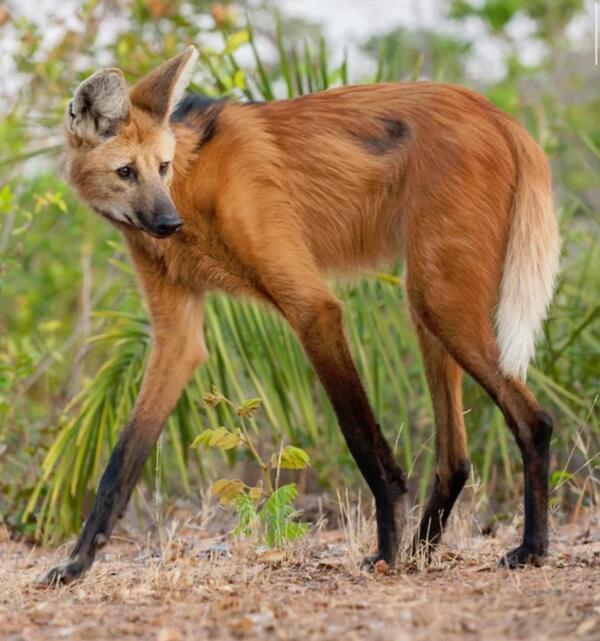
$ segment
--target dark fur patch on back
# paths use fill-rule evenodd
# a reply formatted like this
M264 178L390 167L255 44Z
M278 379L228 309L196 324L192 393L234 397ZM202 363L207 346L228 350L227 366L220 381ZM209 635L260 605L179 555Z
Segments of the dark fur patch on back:
M194 149L197 150L214 138L217 133L218 122L219 116L224 105L223 101L214 105L207 111L201 136Z
M197 150L216 135L218 120L221 111L229 99L225 98L218 99L198 94L186 94L178 104L170 118L170 122L175 124L184 123L196 116L202 118L202 134L196 146ZM248 100L243 102L237 103L243 106L253 107L265 104L265 101L260 101ZM196 127L200 124L199 120L188 124Z
M210 109L216 105L223 102L223 99L217 99L199 94L186 94L181 100L171 115L170 120L173 123L184 123L190 116L199 115L203 115Z
M407 140L410 134L410 131L406 123L396 118L391 117L379 119L383 129L383 134L376 136L365 136L353 134L368 152L377 155L383 155L395 149L401 144Z
M195 152L216 136L219 116L222 109L226 103L228 99L216 99L198 94L187 94L179 103L171 116L170 121L173 123L184 123L195 116L200 117L196 121L189 124L195 127L201 126L201 133L198 141L195 147Z

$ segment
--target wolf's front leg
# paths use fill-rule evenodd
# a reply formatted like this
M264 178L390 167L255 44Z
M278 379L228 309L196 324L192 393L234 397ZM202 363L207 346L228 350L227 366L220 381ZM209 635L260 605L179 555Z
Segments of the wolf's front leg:
M94 506L92 512L86 521L75 547L66 561L54 567L40 579L40 583L52 585L62 583L68 583L82 575L93 563L96 549L107 542L115 522L124 510L145 461L160 430L150 430L133 418L124 429L115 448L112 453L109 462L100 482Z
M38 581L43 585L54 585L68 583L80 577L93 563L96 549L107 542L116 521L123 513L144 464L179 396L194 370L206 358L202 330L202 301L195 293L193 298L188 294L161 283L143 279L153 320L154 344L142 385L132 416L122 433L101 479L94 507L81 532L74 549L66 561L54 567Z

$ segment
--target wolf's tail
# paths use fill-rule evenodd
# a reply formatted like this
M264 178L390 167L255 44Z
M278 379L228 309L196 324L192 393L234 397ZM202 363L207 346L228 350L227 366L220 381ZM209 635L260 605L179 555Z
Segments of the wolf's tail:
M517 182L514 198L508 245L503 270L499 300L496 313L497 338L500 350L500 367L505 374L525 378L528 365L533 356L535 343L553 295L555 280L559 265L560 241L558 226L554 210L549 169L546 158L535 142L518 124L510 122L509 129L518 155Z

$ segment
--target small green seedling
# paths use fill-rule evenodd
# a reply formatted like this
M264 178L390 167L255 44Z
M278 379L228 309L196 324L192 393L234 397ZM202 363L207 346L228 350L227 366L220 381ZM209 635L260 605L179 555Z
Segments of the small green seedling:
M245 421L257 412L261 404L261 398L248 399L237 406L214 388L211 393L205 394L204 401L207 407L213 408L222 403L230 404L239 418L239 427L234 432L224 427L204 430L196 437L191 446L227 450L243 447L261 469L262 479L252 488L239 479L220 479L213 483L211 490L213 495L218 498L222 505L234 507L237 518L236 535L247 537L256 534L260 542L270 547L280 547L305 535L310 525L296 521L298 514L294 504L298 494L296 484L291 483L278 487L279 470L284 469L303 469L310 466L309 456L303 449L292 446L281 447L279 451L274 452L266 462L261 456L251 438Z

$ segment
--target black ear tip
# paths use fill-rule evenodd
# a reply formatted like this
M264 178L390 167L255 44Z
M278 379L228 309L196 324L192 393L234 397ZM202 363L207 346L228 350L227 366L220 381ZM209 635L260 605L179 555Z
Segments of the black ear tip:
M68 107L68 112L71 118L73 119L75 118L75 114L73 110L73 101L70 101Z

